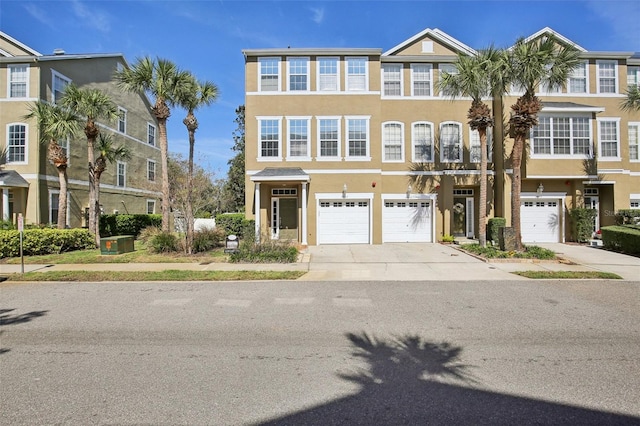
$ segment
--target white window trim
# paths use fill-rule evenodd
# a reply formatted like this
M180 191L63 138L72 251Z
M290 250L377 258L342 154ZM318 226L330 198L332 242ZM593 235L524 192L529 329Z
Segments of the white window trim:
M595 119L597 123L598 147L598 161L601 162L617 161L621 161L621 142L620 123L621 119L618 117L599 117ZM617 155L614 157L603 157L602 154L601 144L602 140L601 135L601 122L616 122L618 140L617 143Z
M346 57L344 62L345 70L345 90L348 92L352 92L361 93L369 91L369 61L367 57L352 56L354 57ZM350 60L365 60L365 72L364 76L365 82L365 87L361 90L357 89L353 89L349 87L349 75L348 65Z
M434 123L427 121L419 121L411 123L412 138L411 142L412 150L412 161L416 162L419 161L426 164L435 162L435 146L434 148L435 141L434 134L435 132ZM431 160L425 161L419 160L416 158L415 143L415 125L419 124L425 124L431 126L431 138L430 142L431 148Z
M400 98L404 96L404 68L403 64L382 64L380 71L381 75L380 79L382 84L381 93L383 98ZM385 68L391 68L398 69L400 78L399 82L400 84L400 95L385 95Z
M62 79L67 81L67 85L72 83L72 80L64 75L52 69L51 91L52 103L55 104L57 100L55 98L55 77L58 77Z
M127 186L127 162L117 161L116 164L116 178L115 187L118 188L126 188ZM120 185L120 165L123 165L123 185Z
M157 163L156 161L151 159L147 159L147 163L146 176L148 181L151 182L156 182L157 180ZM149 179L150 165L153 164L153 169L154 179Z
M345 116L345 157L345 161L371 161L371 151L370 142L371 137L370 126L370 116ZM349 137L348 133L349 129L349 120L366 120L366 130L367 134L366 139L366 148L367 156L349 156Z
M433 68L433 64L411 64L411 96L421 98L433 98L434 96ZM415 84L414 75L414 67L418 66L427 66L429 69L429 88L430 96L419 95L414 94L414 82Z
M147 214L155 214L156 210L156 200L154 199L147 199L146 202L146 208ZM153 207L152 212L149 212L149 203L153 203Z
M464 153L463 149L464 145L463 134L463 127L462 123L454 121L445 121L440 123L439 128L439 138L440 162L443 163L462 163L464 159ZM453 124L458 126L459 130L459 137L460 139L458 143L460 155L458 160L452 161L444 158L444 151L442 148L442 130L443 126L448 125Z
M343 159L342 154L342 135L341 128L342 130L341 116L316 116L316 132L317 136L316 145L316 154L315 161L340 161ZM337 156L321 156L321 130L320 121L323 120L337 120Z
M117 125L116 129L118 133L125 134L127 133L127 118L128 112L125 108L118 106L118 114ZM120 125L121 121L125 122L124 123L124 129L122 132L120 129ZM125 120L121 120L120 115L123 111L124 115L124 119Z
M339 57L318 57L315 62L316 68L316 91L322 93L332 93L339 92L341 88L340 75L341 75L340 71L341 65ZM321 79L321 75L325 75L320 73L320 60L334 60L336 63L336 90L321 90L321 85L320 81ZM326 74L327 75L331 74Z
M493 132L492 127L487 127L486 131L487 143L487 163L493 163ZM477 161L473 161L473 157L471 155L471 148L476 144L472 144L475 134L479 135L478 136L478 147L482 146L481 145L480 136L478 130L474 130L469 127L469 156L470 154L469 162L475 164L481 164L481 158Z
M60 190L49 189L48 194L48 201L49 207L48 212L49 224L55 223L52 220L52 205L53 207L52 199L52 195L56 194L60 195ZM70 227L70 193L68 190L67 193L66 218L65 225ZM56 204L56 209L58 206Z
M30 64L9 64L7 67L7 98L12 99L28 99L30 92ZM26 80L25 97L11 97L11 85L13 82L11 79L12 72L12 68L17 68L20 67L26 67Z
M257 91L267 93L274 93L281 92L281 81L282 75L281 62L282 62L280 57L260 57L257 64L258 68L257 72L258 80ZM274 60L278 63L277 84L277 90L273 91L264 91L262 88L262 69L261 62L268 60L270 61Z
M258 147L257 155L258 153L257 160L259 162L265 162L282 161L283 157L282 146L283 135L282 134L282 124L283 116L256 116L257 123L257 149ZM278 124L278 156L274 157L262 157L262 150L261 146L262 142L261 137L261 122L267 120L277 120Z
M28 165L29 147L29 126L27 123L19 122L13 122L6 125L6 132L5 134L6 140L7 160L7 164L16 165ZM25 140L24 151L25 149L24 157L24 161L14 161L12 162L8 161L8 157L9 143L10 140L9 135L10 127L15 125L20 125L25 126Z
M636 141L638 153L638 159L631 159L629 154L629 161L635 163L640 162L640 121L636 122L635 121L631 121L629 122L628 123L628 131L633 127L637 127L637 139ZM629 145L630 147L630 141L628 138Z
M578 113L572 112L567 114L561 113L547 113L538 117L565 118L589 118L589 138L591 145L589 154L538 154L534 153L533 134L533 128L531 128L529 138L529 158L534 159L588 159L592 158L594 149L593 144L593 126L590 113ZM570 140L572 151L574 146L573 144L574 140L573 135L573 126L570 130L571 135ZM551 140L551 148L553 151L553 137Z
M454 68L455 68L455 64L453 63L441 63L439 64L438 65L438 80L441 80L443 73L448 71L443 69L443 67L450 66ZM446 92L442 90L440 90L438 94L439 99L440 98L450 98L450 96L444 93ZM454 73L449 73L452 74Z
M630 89L628 80L629 70L631 69L635 69L635 83L631 83L640 87L640 65L627 65L627 89Z
M614 60L596 60L596 93L606 95L615 95L619 93L619 68L618 61ZM600 83L600 74L599 69L600 71L599 65L605 63L612 63L615 65L614 68L615 90L613 93L605 92L601 92Z
M381 136L382 141L381 145L382 153L381 157L383 163L405 163L405 132L404 123L397 121L387 121L382 123L381 130ZM400 134L401 138L400 145L401 151L400 156L401 158L397 160L389 160L385 158L385 143L384 136L385 126L391 124L400 126Z
M311 161L311 116L287 116L286 119L287 127L287 146L286 161ZM302 120L306 121L307 127L307 151L306 155L297 157L293 157L291 154L291 128L290 124L292 120Z
M157 129L155 125L149 122L147 122L147 144L148 144L155 147L156 145L157 147ZM150 142L149 137L149 129L152 128L153 128L154 140L154 142L152 143Z
M585 66L585 76L586 82L585 86L586 86L585 92L572 92L571 90L571 86L570 82L572 77L571 75L567 80L566 85L566 92L569 94L580 94L584 95L590 93L590 85L589 83L590 79L589 66L589 62L587 61L583 61L583 62Z
M310 70L311 65L309 57L292 56L286 58L286 71L287 91L295 93L303 93L311 91ZM306 89L302 90L293 90L291 87L291 83L290 78L291 74L290 67L290 60L306 60Z

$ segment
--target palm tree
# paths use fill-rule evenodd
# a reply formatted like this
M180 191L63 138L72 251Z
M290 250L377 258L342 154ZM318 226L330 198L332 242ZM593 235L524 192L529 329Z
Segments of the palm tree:
M114 78L118 85L126 91L147 94L156 100L152 109L158 123L158 138L161 152L162 172L162 230L168 232L170 229L170 208L169 189L167 123L170 113L170 108L176 105L178 95L183 87L190 84L194 78L187 72L182 71L173 63L165 59L153 59L146 57L137 61L132 67L123 69L115 73Z
M48 159L55 165L59 178L59 191L57 228L62 229L66 228L67 219L66 215L67 211L67 195L68 181L67 176L68 158L58 141L72 136L79 130L78 117L71 111L65 108L39 101L29 107L29 113L23 118L28 119L34 118L37 122L40 132L40 138L42 143L47 143L48 147Z
M516 236L516 250L522 250L520 214L521 206L521 168L525 142L533 126L538 125L538 114L543 106L541 101L536 95L536 91L541 85L551 90L563 87L572 72L580 63L579 51L572 46L566 45L561 45L553 35L548 35L540 38L528 40L520 38L509 52L507 79L513 86L521 88L524 92L511 107L512 112L509 121L511 135L514 141L511 157L513 171L512 180L512 190L511 219Z
M456 73L443 73L439 82L440 89L453 99L460 96L470 97L473 101L467 114L468 122L472 130L477 130L480 138L480 183L479 216L479 243L483 248L486 244L487 176L487 129L493 126L494 120L490 107L482 101L489 96L502 96L504 89L501 77L505 62L505 56L503 52L492 47L479 51L477 55L471 56L459 53L456 64Z
M640 87L636 85L630 85L626 92L626 97L621 103L621 107L623 110L632 112L635 111L640 112Z
M194 111L200 107L209 105L217 99L218 93L218 88L214 83L207 81L199 82L193 77L191 84L183 86L177 100L180 105L187 110L187 115L183 121L188 131L189 139L188 173L187 180L187 198L185 215L186 223L186 248L188 255L192 252L194 228L193 202L192 197L194 155L195 133L198 127L198 122L195 116Z
M93 173L95 184L95 196L97 208L96 215L95 228L92 230L99 239L100 232L100 211L99 207L100 203L100 184L101 176L106 169L108 163L113 163L120 160L125 160L131 158L131 153L128 147L123 144L115 146L112 136L100 134L96 145L96 149L99 154L95 161Z
M98 89L92 88L80 88L70 83L65 89L64 95L61 100L61 105L81 117L87 117L84 126L84 130L87 140L87 151L89 186L89 221L88 225L91 232L96 230L97 213L99 209L96 198L96 186L94 173L95 165L95 144L99 134L99 129L97 125L96 120L103 118L109 120L115 120L118 116L118 111L117 107L106 93ZM99 232L95 234L96 244L100 245L100 237Z

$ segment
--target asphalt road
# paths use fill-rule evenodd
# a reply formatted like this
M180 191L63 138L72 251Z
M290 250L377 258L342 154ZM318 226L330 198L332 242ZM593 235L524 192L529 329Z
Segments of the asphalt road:
M578 281L545 282L520 280L511 282L353 282L150 283L6 283L0 284L0 425L80 424L229 425L265 424L269 425L526 424L640 424L640 282Z

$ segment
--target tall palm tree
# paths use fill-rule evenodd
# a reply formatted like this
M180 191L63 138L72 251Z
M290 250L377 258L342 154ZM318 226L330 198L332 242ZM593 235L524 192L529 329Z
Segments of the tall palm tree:
M487 186L487 129L493 126L494 120L491 110L483 100L492 95L501 97L504 92L504 86L501 78L506 61L504 53L496 48L489 47L472 56L460 53L455 64L456 68L456 73L443 73L439 81L440 90L444 92L453 99L462 96L470 97L472 102L467 114L468 122L472 130L477 130L480 138L480 185L479 208L479 233L478 237L479 243L483 248L486 244Z
M188 131L189 141L188 171L187 182L187 198L185 215L186 223L186 249L188 254L192 253L193 243L194 225L193 202L192 198L193 188L193 180L195 133L198 127L198 121L194 113L195 110L203 106L208 106L216 100L218 96L218 88L214 83L207 81L198 81L193 77L191 84L184 86L178 95L178 103L187 110L187 115L183 121Z
M168 158L167 120L170 116L170 108L176 105L178 95L184 86L191 84L193 78L187 71L182 71L171 61L164 59L153 59L146 57L139 60L129 68L125 68L115 73L114 78L118 85L123 89L130 92L143 93L155 99L152 109L158 123L158 138L161 152L162 172L162 231L170 231L170 212Z
M100 211L99 207L100 203L100 186L101 176L106 169L108 164L121 160L126 160L131 157L131 153L128 147L123 144L116 146L111 135L100 134L95 147L98 155L95 161L93 173L95 182L95 196L97 208L96 215L95 228L92 230L99 239L100 231Z
M54 165L58 173L59 181L59 191L57 227L62 230L66 227L67 219L66 215L67 211L67 196L68 180L67 176L68 158L58 141L73 136L79 129L78 117L71 111L65 108L59 106L39 101L32 104L29 108L29 113L23 118L36 120L40 131L40 139L42 143L46 143L48 147L48 158Z
M630 85L626 92L626 96L621 103L621 107L623 110L633 112L633 111L640 112L640 87L636 85Z
M87 151L89 186L89 229L92 233L96 230L97 213L99 209L96 198L96 186L94 173L95 167L95 144L100 132L96 121L100 119L106 119L110 121L117 119L118 115L118 111L117 107L107 94L98 89L92 88L80 88L70 83L65 89L63 96L61 100L61 105L79 116L87 119L84 122L84 132L87 139ZM96 244L100 245L100 234L95 233Z
M524 92L511 107L512 112L509 121L511 135L514 141L511 157L513 171L512 180L512 191L511 220L516 236L516 250L522 250L521 223L521 167L525 143L532 127L538 124L538 114L543 106L541 100L536 96L536 92L541 85L545 87L550 91L564 86L571 73L580 63L580 52L572 46L560 44L552 34L538 38L527 40L522 38L509 50L508 79L513 86L521 88Z

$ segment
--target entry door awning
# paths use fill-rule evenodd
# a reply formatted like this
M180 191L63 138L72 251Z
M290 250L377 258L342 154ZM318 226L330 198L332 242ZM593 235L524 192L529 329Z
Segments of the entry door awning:
M310 176L305 171L300 168L266 168L250 176L250 180L253 182L271 182L278 181L301 182L310 182Z
M22 188L28 188L29 184L19 173L13 170L0 170L0 188L15 188L17 187Z

